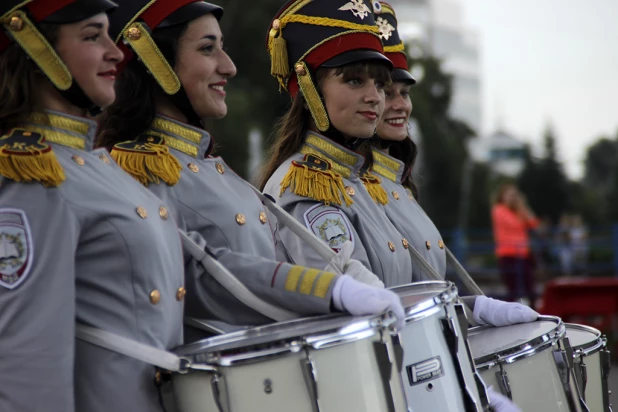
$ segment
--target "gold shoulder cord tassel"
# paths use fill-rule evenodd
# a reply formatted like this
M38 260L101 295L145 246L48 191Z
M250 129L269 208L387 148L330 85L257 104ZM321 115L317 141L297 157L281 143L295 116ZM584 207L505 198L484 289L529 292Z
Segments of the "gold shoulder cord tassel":
M42 184L46 187L58 187L65 179L65 174L52 149L45 141L44 137L39 134L30 132L20 129L14 129L11 135L3 136L0 139L0 175L17 182L31 182L36 181Z
M180 173L182 167L176 158L170 153L168 148L162 144L144 143L137 141L130 141L115 145L110 154L119 166L146 187L151 183L159 184L162 179L167 185L174 186L180 179Z
M370 173L365 173L361 178L366 189L373 200L377 203L385 206L388 202L388 196L386 192L382 186L380 178Z
M346 192L343 184L343 180L341 176L331 170L326 169L322 170L310 167L302 162L293 161L288 171L280 184L281 188L280 193L280 197L289 186L291 192L300 196L307 197L322 202L326 205L333 203L342 206L342 197L346 206L350 206L353 202Z

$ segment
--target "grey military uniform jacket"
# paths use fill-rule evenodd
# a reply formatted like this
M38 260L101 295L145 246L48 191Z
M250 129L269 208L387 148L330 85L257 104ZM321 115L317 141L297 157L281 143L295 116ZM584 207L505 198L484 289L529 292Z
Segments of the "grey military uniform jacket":
M332 291L336 278L334 274L276 261L275 244L268 217L261 202L246 182L232 171L220 157L208 157L212 143L210 135L202 129L195 128L163 116L156 116L151 128L140 138L144 139L161 138L181 165L180 178L175 184L149 181L148 188L172 207L174 215L182 229L201 237L201 243L229 270L256 295L268 302L287 309L300 315L309 315L330 313ZM188 261L187 266L187 293L186 316L219 320L229 323L244 325L264 324L273 321L245 305L228 292L195 261ZM117 144L111 155L119 149Z
M148 412L160 410L154 367L75 339L74 334L75 322L99 328L159 348L170 349L182 343L182 318L183 302L177 299L177 291L183 287L183 257L174 219L160 218L159 210L166 207L164 203L124 173L103 150L91 152L96 123L84 119L50 112L34 114L26 125L20 142L5 136L0 141L3 155L17 143L55 156L67 178L56 187L45 187L39 182L19 182L5 178L0 189L0 320L0 411L90 412L117 411ZM51 170L47 163L41 170Z
M439 231L414 198L411 192L401 184L404 167L402 162L374 148L373 153L374 163L371 170L381 178L382 184L388 196L388 203L383 206L389 219L399 232L403 234L411 246L415 248L436 271L444 278L446 274L446 256L443 241ZM421 272L417 265L413 265L413 281L428 280L427 276Z
M308 131L305 142L299 152L284 162L269 179L263 191L271 196L287 211L337 251L346 240L352 241L354 245L353 258L360 261L383 281L387 287L411 282L412 267L409 254L404 246L403 237L391 223L381 207L376 204L368 193L358 175L364 161L364 157L315 132ZM344 201L327 204L323 201L294 193L289 186L282 189L281 184L290 180L290 174L297 168L304 167L340 178L345 192L352 202L349 206ZM278 227L278 235L290 259L298 264L316 267L323 267L327 264L313 250L308 248L286 227Z

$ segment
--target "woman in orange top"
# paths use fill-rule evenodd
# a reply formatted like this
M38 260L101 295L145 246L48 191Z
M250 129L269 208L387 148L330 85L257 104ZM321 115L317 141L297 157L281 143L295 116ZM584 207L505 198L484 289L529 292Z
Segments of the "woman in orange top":
M530 301L529 306L533 307L535 296L533 273L534 262L530 253L528 230L538 227L538 221L515 186L511 184L504 184L498 189L492 210L492 217L494 237L496 245L496 253L500 270L503 280L507 287L510 300L515 300L526 295Z

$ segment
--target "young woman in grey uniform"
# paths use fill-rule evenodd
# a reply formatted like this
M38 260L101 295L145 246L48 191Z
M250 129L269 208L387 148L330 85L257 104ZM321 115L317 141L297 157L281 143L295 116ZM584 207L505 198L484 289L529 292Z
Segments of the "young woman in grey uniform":
M183 256L175 222L166 216L167 205L124 173L103 150L92 152L96 123L86 117L113 102L116 66L123 56L109 36L107 12L116 6L108 0L4 0L0 6L0 169L1 180L0 202L0 411L75 411L161 411L154 367L75 339L75 323L91 326L161 349L170 349L182 343Z
M383 55L371 1L353 2L339 0L310 2L290 1L277 14L271 23L267 42L272 64L272 73L293 99L292 106L282 119L276 132L269 159L264 168L260 188L337 252L349 241L353 246L352 257L360 261L387 286L410 283L412 269L406 241L393 226L373 200L376 184L365 176L358 176L366 158L358 152L373 135L384 106L384 84L389 82L392 63ZM318 255L309 250L286 228L282 227L277 232L290 259L298 263L313 266L323 265Z
M214 142L202 126L203 119L224 117L227 111L224 88L227 80L235 75L237 69L223 49L223 40L218 21L224 12L220 7L201 1L161 0L150 4L145 0L124 1L111 18L114 39L127 43L127 65L119 76L117 101L105 113L101 121L99 145L107 147L118 164L172 207L172 212L180 227L199 236L213 254L252 291L262 299L300 315L327 314L336 309L357 315L378 313L390 307L402 314L397 298L390 292L373 288L350 278L322 270L328 261L317 270L276 261L275 243L264 207L250 186L230 169L221 158L210 156ZM187 264L187 316L213 319L239 325L255 325L273 321L234 297L195 262ZM364 305L351 297L358 293L367 297L369 304ZM359 264L366 277L371 274Z

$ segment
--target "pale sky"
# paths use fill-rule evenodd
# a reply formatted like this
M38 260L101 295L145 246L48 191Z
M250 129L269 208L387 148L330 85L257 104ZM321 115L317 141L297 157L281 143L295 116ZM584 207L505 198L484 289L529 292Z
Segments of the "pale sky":
M618 128L618 0L461 0L464 24L480 34L483 110L483 131L487 133L494 130L500 120L505 129L538 147L546 124L551 120L559 142L559 154L570 176L577 179L583 172L583 161L586 147L601 134L615 136Z

